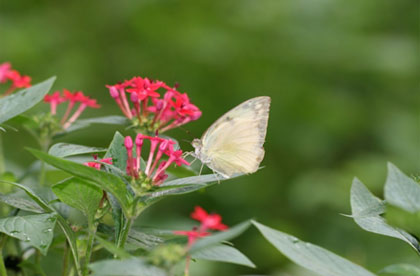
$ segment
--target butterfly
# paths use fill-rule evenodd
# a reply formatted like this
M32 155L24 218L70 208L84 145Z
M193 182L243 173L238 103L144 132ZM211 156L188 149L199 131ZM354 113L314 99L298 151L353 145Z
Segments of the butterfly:
M229 178L238 173L244 173L249 174L257 171L265 153L263 146L265 141L271 98L267 96L263 96L250 99L235 107L226 113L210 126L200 139L194 139L192 145L195 149L193 155L215 172L219 174L225 178Z

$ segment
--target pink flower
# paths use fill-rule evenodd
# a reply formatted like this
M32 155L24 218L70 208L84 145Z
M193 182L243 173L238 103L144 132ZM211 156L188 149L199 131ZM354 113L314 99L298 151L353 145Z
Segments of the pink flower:
M97 155L93 155L93 157L95 161L85 162L84 165L94 168L98 170L100 170L102 164L97 162ZM112 158L105 158L98 161L101 162L109 164L112 164Z
M50 103L51 108L51 112L54 116L56 113L56 108L58 104L62 103L66 100L63 96L62 98L59 91L57 91L50 95L48 94L44 96L44 102L49 103Z
M51 112L54 116L56 113L56 109L57 105L64 102L68 102L67 108L60 122L63 128L64 129L68 128L71 124L77 120L77 119L87 107L98 108L101 106L97 104L96 100L84 95L82 91L71 92L67 89L63 89L62 97L59 91L54 92L52 95L46 95L44 98L44 102L47 102L51 104ZM71 111L72 113L73 108L77 103L80 103L78 107L74 113L70 117Z
M0 83L6 83L8 80L12 82L11 85L6 91L3 95L4 96L11 94L12 92L18 88L27 88L31 86L31 79L30 77L25 75L21 75L18 71L14 70L12 70L11 65L10 63L6 62L1 64L0 65Z
M188 245L191 246L197 239L210 235L210 233L208 232L197 232L199 231L192 229L194 230L188 231L174 231L175 236L176 235L180 235L187 236L188 238Z
M218 230L222 231L228 229L228 228L225 224L221 223L222 219L220 215L216 214L209 214L202 208L198 206L196 206L194 211L191 215L191 219L192 218L201 222L200 230L204 231L208 229Z
M146 129L151 132L158 131L161 133L168 130L198 119L201 115L201 111L194 105L190 101L186 93L182 94L167 85L161 81L153 81L147 78L137 77L133 77L132 79L119 84L106 86L109 90L110 95L116 102L119 107L127 118L134 120L134 124ZM126 95L126 93L130 93L130 101L133 107L131 107ZM162 98L159 91L162 91Z
M5 62L5 63L0 64L0 83L5 83L7 80L7 74L10 70L11 68L11 64L9 62Z
M168 176L165 172L168 167L173 163L179 166L183 164L188 165L190 164L182 158L182 150L173 151L173 147L175 142L169 139L166 139L155 136L152 137L141 134L137 134L134 144L130 136L125 137L124 142L127 153L127 164L126 171L128 175L135 179L142 175L151 180L152 184L157 186L163 183ZM145 167L141 167L141 156L144 140L150 140L150 149ZM134 156L134 147L135 149L136 156Z

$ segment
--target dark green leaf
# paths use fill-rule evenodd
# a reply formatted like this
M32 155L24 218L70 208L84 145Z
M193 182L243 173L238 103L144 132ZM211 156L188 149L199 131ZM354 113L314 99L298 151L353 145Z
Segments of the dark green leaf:
M405 231L391 226L387 224L383 217L379 216L384 212L385 208L384 203L378 198L373 195L365 186L361 181L355 178L352 185L351 192L351 200L352 216L357 224L364 230L375 233L400 239L408 243L419 253L420 246L417 240Z
M144 261L138 258L129 258L131 259L119 260L106 260L93 263L89 265L90 268L93 272L92 276L165 276L167 275L165 271L157 267L148 264Z
M384 190L385 190L385 200L390 204L394 205L403 209L409 212L415 213L420 211L420 185L400 171L397 167L390 163L388 163L388 174Z
M395 275L408 276L420 276L420 267L409 264L395 264L388 266L381 270L380 273L383 274L392 275L397 276Z
M124 136L123 136L117 131L114 135L113 140L112 140L104 157L107 158L111 157L113 162L113 165L119 169L123 171L125 171L127 163L127 154L126 149L124 145Z
M53 238L53 232L57 217L55 213L50 213L48 214L40 214L24 216L16 216L0 219L0 231L10 236L21 240L26 242L32 246L38 248L43 255L46 255Z
M0 99L0 124L24 112L29 109L42 100L44 96L48 93L52 86L56 78L52 77L45 81L35 85L29 88L24 89L5 97Z
M237 264L246 266L254 268L256 267L254 263L248 259L245 255L235 248L227 245L223 245L219 245L211 246L212 247L205 248L194 253L192 256L195 259L200 259L214 261L224 262Z
M325 249L315 245L301 241L295 237L268 227L257 222L253 221L253 223L261 233L270 243L291 260L297 264L322 276L375 276L375 275L362 267L355 264Z
M98 187L91 184L79 178L71 177L53 186L52 189L53 191L62 202L83 212L87 217L90 223L93 224L95 215L98 208L103 195L102 190Z
M198 240L198 241L194 243L189 252L193 254L204 248L218 244L223 241L227 241L232 239L238 236L248 229L251 224L251 222L249 221L245 221L235 226L228 229L228 230L216 233Z
M93 182L108 192L113 194L117 199L126 215L129 216L131 215L130 208L132 201L132 197L130 193L128 193L126 186L122 180L114 175L74 162L49 155L41 151L33 149L27 149L39 159L53 166L69 173L73 175Z
M104 152L107 150L103 148L91 147L80 145L64 143L57 143L52 146L49 150L48 154L58 157L64 158L62 157L64 157L77 155L91 153L95 153Z

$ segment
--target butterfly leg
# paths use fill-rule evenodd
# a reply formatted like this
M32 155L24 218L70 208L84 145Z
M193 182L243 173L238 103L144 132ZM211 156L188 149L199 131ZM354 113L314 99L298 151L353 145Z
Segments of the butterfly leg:
M201 176L201 175L204 165L203 161L199 172L199 176Z

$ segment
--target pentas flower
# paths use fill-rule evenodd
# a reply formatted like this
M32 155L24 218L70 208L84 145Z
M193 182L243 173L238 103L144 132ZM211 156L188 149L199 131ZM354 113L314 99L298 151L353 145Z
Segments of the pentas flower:
M100 170L102 164L98 162L100 162L110 164L112 165L112 158L105 158L98 160L97 161L98 157L97 155L93 155L93 157L95 161L85 162L84 165L94 168L98 170Z
M196 205L194 212L190 214L192 218L201 222L200 227L193 227L193 229L189 231L174 231L174 235L182 235L188 237L188 241L186 250L188 251L192 246L198 239L212 234L206 230L210 230L208 229L217 230L223 231L229 228L226 225L221 223L222 217L218 214L209 214L202 208ZM189 270L190 256L188 255L186 259L185 274L183 275L189 275Z
M8 95L18 88L27 88L31 86L31 79L30 77L25 75L21 75L18 71L14 70L13 71L11 65L8 61L4 63L0 64L0 83L5 83L8 81L12 81L11 85L6 91L3 95L4 96Z
M175 164L178 166L185 165L190 165L186 160L182 158L182 150L174 150L174 141L170 139L166 139L155 136L150 136L139 134L136 137L134 143L130 136L126 136L124 140L124 144L127 151L127 164L126 171L128 175L132 177L132 179L137 180L157 186L163 183L168 176L165 172L170 165ZM148 155L147 161L144 167L141 166L141 155L145 140L150 140L150 149Z
M58 90L51 95L45 95L44 102L49 103L51 108L51 114L55 115L57 107L60 103L68 102L67 108L65 113L61 120L60 124L62 125L63 129L67 129L82 113L87 107L98 108L101 106L97 104L96 100L84 95L83 92L79 91L73 92L73 93L66 89L63 90L62 96ZM70 115L74 106L78 103L80 103L78 107L70 117Z
M153 81L147 78L135 77L131 79L115 85L107 85L110 94L126 117L133 121L134 124L151 132L157 131L162 132L185 124L191 121L196 120L201 116L201 110L190 102L187 94L178 92L175 88L170 87L161 81Z

